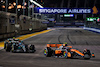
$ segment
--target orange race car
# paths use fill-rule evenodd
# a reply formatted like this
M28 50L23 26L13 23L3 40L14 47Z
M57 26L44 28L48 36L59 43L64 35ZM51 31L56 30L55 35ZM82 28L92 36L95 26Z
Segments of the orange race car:
M69 46L66 44L61 44L63 43L59 44L55 44L51 43L53 44L47 44L47 46L44 50L44 55L47 57L55 56L59 57L60 56L66 58L80 58L89 59L93 57L95 57L94 53L91 54L90 50L86 49L85 48L83 52L82 52L74 48L71 47L73 46ZM56 49L52 48L51 50L51 47L56 47ZM54 50L53 51L53 49L54 49Z

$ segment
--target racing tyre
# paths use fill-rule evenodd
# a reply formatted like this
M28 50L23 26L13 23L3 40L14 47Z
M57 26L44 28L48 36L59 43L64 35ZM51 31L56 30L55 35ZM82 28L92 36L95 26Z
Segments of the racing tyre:
M77 53L73 52L71 58L76 59L80 58L79 57L79 55Z
M4 49L6 49L6 42L4 45Z
M71 58L71 53L69 52L64 51L63 54L64 57L67 58Z
M53 53L53 50L49 47L47 47L44 51L44 55L47 57L51 57Z
M13 49L12 53L16 53L15 49L14 51Z
M35 46L33 45L31 45L29 49L29 52L33 53L37 50L35 50Z
M11 50L11 46L6 44L6 52L10 52Z
M87 54L85 54L84 57L84 59L89 60L90 58L91 57Z
M84 52L84 59L90 59L91 58L91 54L90 50L87 50L87 52Z
M63 53L64 58L67 58L67 52L65 50Z
M15 49L16 46L14 45L12 45L12 53L15 53L16 52Z
M35 46L33 45L31 45L30 48L30 50L35 50Z

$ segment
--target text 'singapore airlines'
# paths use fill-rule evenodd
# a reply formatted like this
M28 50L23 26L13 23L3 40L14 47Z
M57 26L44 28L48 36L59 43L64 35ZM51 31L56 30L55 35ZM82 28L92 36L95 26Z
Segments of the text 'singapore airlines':
M92 10L90 9L53 9L49 8L51 9L47 8L42 8L41 10L41 7L38 11L40 12L38 13L48 13L46 14L50 13L54 13L52 14L57 13L92 13Z

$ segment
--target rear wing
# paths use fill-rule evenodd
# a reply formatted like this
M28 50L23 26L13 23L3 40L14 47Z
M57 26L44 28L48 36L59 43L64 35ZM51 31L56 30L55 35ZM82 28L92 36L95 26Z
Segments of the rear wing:
M64 44L47 44L47 47L57 47L58 48L63 45L64 46L66 45ZM68 46L66 47L72 48L72 46Z

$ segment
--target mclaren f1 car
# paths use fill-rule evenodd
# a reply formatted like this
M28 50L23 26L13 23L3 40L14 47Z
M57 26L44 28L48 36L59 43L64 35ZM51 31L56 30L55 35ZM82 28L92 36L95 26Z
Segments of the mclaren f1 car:
M60 56L66 58L80 58L89 59L93 57L95 57L94 53L91 53L89 49L85 49L82 51L80 51L76 49L71 46L69 46L66 44L47 44L46 48L44 50L44 55L47 57L55 56L59 57ZM57 49L52 48L54 47Z

